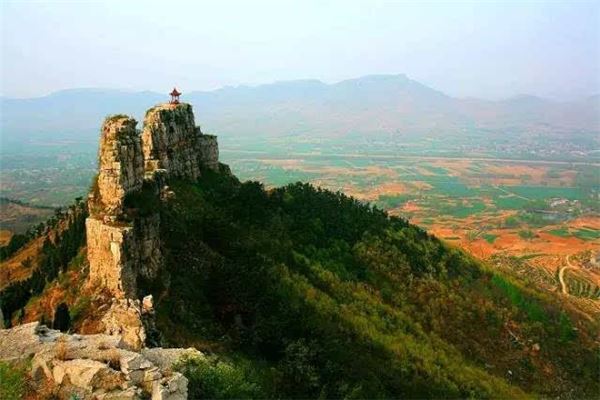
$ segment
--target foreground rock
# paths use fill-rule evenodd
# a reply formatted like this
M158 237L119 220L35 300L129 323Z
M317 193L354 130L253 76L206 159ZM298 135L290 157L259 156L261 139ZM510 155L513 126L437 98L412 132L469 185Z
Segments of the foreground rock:
M182 374L173 371L174 364L186 357L205 357L196 349L182 349L144 348L139 352L130 350L129 346L124 343L120 335L75 335L63 334L35 322L10 329L0 330L0 360L11 363L16 363L31 359L31 368L30 373L35 390L63 399L77 398L84 399L137 399L150 398L154 400L178 400L187 398L187 380Z

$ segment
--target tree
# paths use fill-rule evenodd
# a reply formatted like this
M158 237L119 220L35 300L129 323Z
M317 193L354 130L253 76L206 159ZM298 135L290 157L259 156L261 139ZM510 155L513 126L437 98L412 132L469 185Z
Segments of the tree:
M69 330L71 322L70 318L69 311L67 304L63 302L58 305L56 309L52 326L53 330L54 329L60 330L61 332L65 332Z

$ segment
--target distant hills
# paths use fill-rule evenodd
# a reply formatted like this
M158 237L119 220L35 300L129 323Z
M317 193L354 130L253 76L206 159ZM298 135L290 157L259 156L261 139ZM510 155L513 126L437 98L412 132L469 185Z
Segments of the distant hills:
M439 133L469 129L480 129L513 132L533 131L538 132L567 133L579 131L600 132L600 97L596 96L572 102L558 102L526 95L499 101L454 98L402 75L373 75L329 84L316 80L284 81L252 87L247 86L227 87L212 91L183 91L182 101L193 104L197 118L207 132L218 132L221 136L236 135L266 135L273 136L299 134L324 136ZM25 99L0 98L0 124L3 142L59 140L96 141L101 120L107 115L124 111L142 121L144 110L155 104L169 100L167 95L149 91L135 92L106 89L71 89L53 93L44 97Z

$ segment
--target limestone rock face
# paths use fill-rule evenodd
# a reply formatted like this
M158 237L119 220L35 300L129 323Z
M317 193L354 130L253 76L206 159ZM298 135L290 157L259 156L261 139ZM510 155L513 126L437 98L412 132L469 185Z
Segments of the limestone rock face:
M129 225L122 226L108 224L98 218L90 216L86 221L87 246L88 258L90 266L90 285L108 289L115 297L122 297L135 294L136 287L135 256L137 252L135 237L133 233L133 227Z
M200 162L202 165L215 171L218 171L219 167L219 153L217 140L217 136L209 135L202 134L198 136L199 144L199 154Z
M144 164L140 134L136 129L137 122L132 118L124 116L119 116L106 119L102 129L99 152L98 200L109 214L117 213L121 209L125 195L141 189L144 176Z
M199 141L200 129L195 127L194 117L192 107L188 104L183 103L179 104L165 104L157 106L147 111L144 122L142 138L146 171L153 171L157 169L165 169L169 176L195 180L200 176L199 149Z
M90 285L107 289L116 297L121 298L125 297L137 298L137 281L140 276L149 279L155 278L163 262L160 239L160 218L158 213L139 218L131 224L108 223L101 219L91 216L86 220L87 248L90 267Z
M218 160L219 154L217 137L203 134L195 124L192 108L189 104L160 104L147 111L142 132L136 131L136 121L126 116L109 117L103 125L99 153L100 168L97 185L89 197L90 216L86 221L87 246L88 260L90 265L88 285L103 292L107 292L116 299L110 306L106 305L101 321L105 327L105 332L121 336L126 347L138 350L146 344L161 345L162 338L153 321L154 312L147 310L147 304L141 305L139 299L149 293L142 293L141 282L151 282L159 276L168 283L168 272L164 275L160 273L164 263L162 243L160 236L161 219L158 205L171 199L174 194L169 188L169 180L173 178L195 181L199 178L203 167L222 172L224 167ZM164 398L171 392L159 391ZM170 382L176 387L178 382Z
M167 349L159 348L151 349L147 356L144 352L134 351L125 346L120 335L68 335L48 328L36 322L0 331L0 360L11 363L31 359L31 379L34 387L46 391L49 382L52 390L52 398L69 399L75 395L81 399L183 399L187 398L187 379L181 374L172 370L173 365L184 357L205 357L195 349Z
M141 308L139 300L125 299L114 299L110 307L103 317L101 321L104 326L105 333L111 335L119 335L122 339L122 346L132 350L139 351L144 345L146 338L146 333L144 327Z

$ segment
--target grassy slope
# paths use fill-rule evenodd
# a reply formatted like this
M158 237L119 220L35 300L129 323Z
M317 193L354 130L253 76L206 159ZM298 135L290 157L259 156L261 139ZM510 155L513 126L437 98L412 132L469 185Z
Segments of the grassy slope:
M487 269L460 251L448 248L421 230L344 196L298 184L267 192L257 183L239 184L235 179L207 173L199 184L174 183L175 199L164 210L164 234L169 256L170 290L163 294L160 283L146 283L162 300L159 304L159 326L175 345L194 345L231 357L255 372L254 396L291 397L472 397L522 397L527 393L549 395L590 396L600 390L594 376L599 367L592 336L599 324L585 321L557 301ZM210 393L200 378L200 394Z

